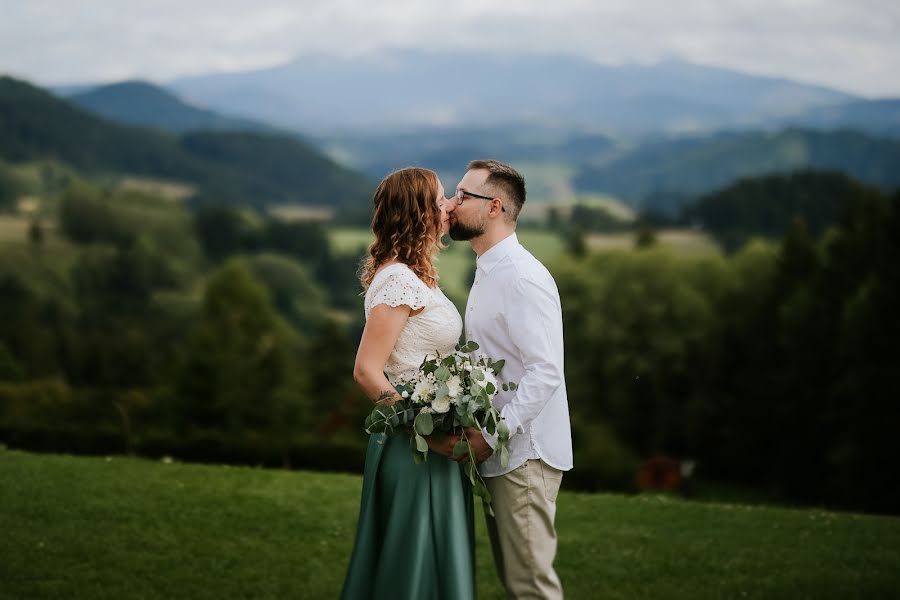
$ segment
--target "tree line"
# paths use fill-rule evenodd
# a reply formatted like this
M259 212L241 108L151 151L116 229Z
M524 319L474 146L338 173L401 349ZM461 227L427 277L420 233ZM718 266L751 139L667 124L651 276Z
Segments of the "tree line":
M355 275L360 253L334 253L322 224L282 222L231 207L209 207L194 211L152 196L73 181L58 200L59 240L38 237L2 247L0 266L0 438L9 445L35 449L101 453L115 452L313 468L360 470L366 440L361 428L368 404L352 382L352 363L362 326L361 291ZM654 246L651 238L636 251L578 252L549 264L561 291L566 337L566 374L573 414L576 468L565 480L580 489L634 489L637 463L657 454L695 460L700 478L752 485L782 499L893 513L900 511L900 486L890 473L894 434L900 424L900 385L891 376L898 359L900 288L900 198L858 186L845 187L836 221L817 238L809 220L796 218L780 241L748 239L731 254L685 259Z
M900 422L900 386L892 373L900 361L900 313L900 193L890 198L858 186L846 190L844 209L836 222L817 242L805 220L797 218L779 243L750 239L734 255L685 260L653 248L630 253L610 252L562 262L554 267L563 303L566 338L566 366L573 412L589 424L576 431L583 456L572 476L591 478L590 469L604 469L626 486L635 460L660 453L695 460L700 477L752 485L782 499L897 513L900 508L900 482L889 474L893 458L893 439ZM619 464L601 458L618 456Z

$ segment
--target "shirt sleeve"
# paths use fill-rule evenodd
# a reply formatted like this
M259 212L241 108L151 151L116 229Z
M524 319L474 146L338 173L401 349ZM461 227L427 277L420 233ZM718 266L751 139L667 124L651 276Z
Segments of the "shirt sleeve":
M542 411L557 389L564 384L562 331L562 317L558 294L552 280L546 286L529 278L522 278L516 283L506 316L506 320L510 338L518 352L526 373L518 383L514 398L500 411L510 430L510 437L523 432Z
M405 268L387 276L384 282L380 283L377 289L373 291L372 295L366 303L366 314L377 305L383 304L393 307L408 305L414 310L426 307L430 298L430 289L410 270Z

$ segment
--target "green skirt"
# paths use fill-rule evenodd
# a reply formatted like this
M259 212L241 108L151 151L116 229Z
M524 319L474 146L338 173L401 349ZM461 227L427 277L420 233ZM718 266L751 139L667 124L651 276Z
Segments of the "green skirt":
M430 452L427 461L417 465L413 460L409 436L406 432L391 436L371 434L367 450L359 519L355 543L341 596L345 600L379 599L440 600L469 600L475 598L474 563L474 519L471 486L459 464L445 457Z

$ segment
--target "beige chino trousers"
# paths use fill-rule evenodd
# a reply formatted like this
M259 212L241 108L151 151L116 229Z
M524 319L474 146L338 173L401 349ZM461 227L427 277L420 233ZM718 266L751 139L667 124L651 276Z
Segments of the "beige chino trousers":
M485 481L492 498L494 517L486 516L488 533L491 541L496 567L510 600L563 599L561 583L553 567L557 546L557 538L554 524L557 497L563 473L538 459L531 459L509 473L496 477L486 477Z

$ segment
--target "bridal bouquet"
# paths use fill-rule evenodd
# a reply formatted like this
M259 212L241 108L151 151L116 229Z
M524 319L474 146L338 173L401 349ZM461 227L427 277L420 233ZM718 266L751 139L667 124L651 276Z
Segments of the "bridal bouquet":
M453 449L454 458L459 458L468 452L469 458L465 468L475 495L481 497L491 515L490 495L476 467L474 453L468 443L464 428L478 428L497 435L496 450L504 467L509 461L508 441L510 432L491 400L501 388L505 391L517 388L515 383L498 384L497 378L505 363L504 359L495 361L483 355L474 361L470 354L480 348L476 342L469 341L457 345L454 352L446 356L427 356L414 377L395 386L402 398L392 405L378 404L366 419L364 428L368 434L379 432L392 433L398 428L412 429L411 444L414 459L418 463L426 460L429 450L425 437L436 434L457 434L462 436Z

